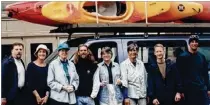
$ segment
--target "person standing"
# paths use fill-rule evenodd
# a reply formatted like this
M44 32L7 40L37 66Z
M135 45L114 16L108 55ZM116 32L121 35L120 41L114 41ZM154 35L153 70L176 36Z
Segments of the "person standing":
M122 75L122 85L124 86L124 90L125 104L136 105L145 105L147 104L146 100L147 94L147 73L145 69L144 63L141 60L137 59L139 49L137 44L133 42L134 43L130 43L127 48L128 56L128 57L126 60L122 62L120 66Z
M48 72L47 83L51 90L50 91L50 104L53 105L74 105L76 104L76 100L75 91L77 90L79 83L79 77L76 70L75 66L72 62L68 60L68 54L69 48L68 44L64 43L58 46L58 58L52 61L49 65Z
M49 93L49 87L47 85L47 80L48 66L44 61L47 56L48 54L49 56L50 51L45 44L40 44L36 49L35 53L33 54L35 55L37 59L34 61L29 63L27 69L27 77L29 92L29 101L30 105L46 105L48 101Z
M187 105L209 105L208 99L209 101L208 95L210 95L210 90L208 72L208 64L204 55L199 52L198 53L199 40L199 36L195 35L191 35L189 38L188 43L189 43L188 50L181 54L177 59L177 67L180 73L184 89L184 93L185 103Z
M90 97L93 85L93 76L97 68L97 65L95 61L94 57L91 52L86 45L82 44L78 46L78 50L75 54L74 60L73 61L75 65L76 69L80 79L79 78L79 83L80 83L78 88L76 92L75 91L77 98L77 105L95 105L95 104L94 100Z
M119 64L116 63L111 61L113 54L110 47L103 47L101 51L101 55L103 59L103 62L98 64L98 66L97 70L94 75L93 89L91 95L92 98L96 98L98 94L99 95L99 99L100 105L122 105L123 101L123 96L120 88L121 86L121 73ZM100 89L100 93L99 91Z
M148 95L153 105L174 105L180 101L181 97L181 90L182 92L181 81L179 75L179 74L176 68L176 64L174 63L170 60L165 60L164 54L165 56L164 47L162 44L156 44L154 47L154 54L156 57L156 62L151 64L150 64L149 68L148 77Z
M2 61L2 74L1 78L2 82L1 103L3 105L24 105L25 99L24 95L25 93L25 69L24 64L21 58L23 51L24 45L21 43L13 43L11 52L11 56L7 58Z

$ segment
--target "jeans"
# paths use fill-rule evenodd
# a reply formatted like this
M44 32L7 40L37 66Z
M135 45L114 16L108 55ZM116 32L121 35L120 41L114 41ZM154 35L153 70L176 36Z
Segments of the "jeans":
M87 96L77 96L77 105L95 105L95 103L93 99Z
M146 99L130 99L130 105L138 105L136 104L141 105L146 105L147 103L146 104Z

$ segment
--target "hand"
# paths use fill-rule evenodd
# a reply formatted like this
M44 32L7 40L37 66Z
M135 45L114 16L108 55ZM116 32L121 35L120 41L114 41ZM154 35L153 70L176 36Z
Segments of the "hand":
M208 91L208 95L210 98L210 91Z
M48 99L48 96L46 96L41 99L43 100L41 104L42 105L44 104L47 103Z
M153 102L154 105L159 105L160 104L158 100L159 99L154 99Z
M117 85L121 85L122 83L120 79L117 79L116 84Z
M107 82L108 81L102 81L100 85L100 86L104 87L102 86L106 86Z
M36 95L36 98L37 104L41 104L43 100L42 99L39 95Z
M67 88L67 92L69 93L74 91L74 87L72 85L68 85Z
M126 105L130 105L130 100L131 99L127 98L124 100L125 104Z
M67 91L67 86L62 86L62 89L65 91Z
M6 101L7 103L6 99L7 98L1 98L1 105L6 105Z
M175 98L175 102L177 102L181 100L181 94L180 93L176 93Z

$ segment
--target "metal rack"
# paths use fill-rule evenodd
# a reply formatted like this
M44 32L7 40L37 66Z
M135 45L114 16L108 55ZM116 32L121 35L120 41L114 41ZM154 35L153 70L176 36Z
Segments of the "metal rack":
M176 23L135 23L106 23L101 23L97 24L68 24L60 26L58 28L51 30L50 29L50 33L67 33L69 34L69 38L67 39L71 39L71 35L74 33L91 33L89 32L95 33L95 38L99 38L100 37L98 33L103 33L101 32L109 33L113 33L113 35L117 35L117 33L127 33L125 32L134 33L140 32L144 33L145 37L148 37L148 33L151 32L155 32L159 33L156 35L160 35L161 31L162 32L168 33L166 32L178 33L182 32L184 33L199 34L201 35L205 33L210 33L210 23L182 23L184 24Z

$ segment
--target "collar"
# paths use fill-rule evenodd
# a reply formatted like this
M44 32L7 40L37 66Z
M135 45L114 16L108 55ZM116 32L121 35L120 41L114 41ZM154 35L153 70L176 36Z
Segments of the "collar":
M133 65L134 66L132 62L131 62L129 58L127 58L126 63L130 65ZM136 59L136 65L139 65L140 63L138 59Z
M111 67L115 67L115 64L112 62L110 63ZM107 66L103 60L102 65L103 66Z
M64 64L62 63L67 63L68 65L68 60L66 58L65 61L62 61L59 56L58 59L59 63Z

